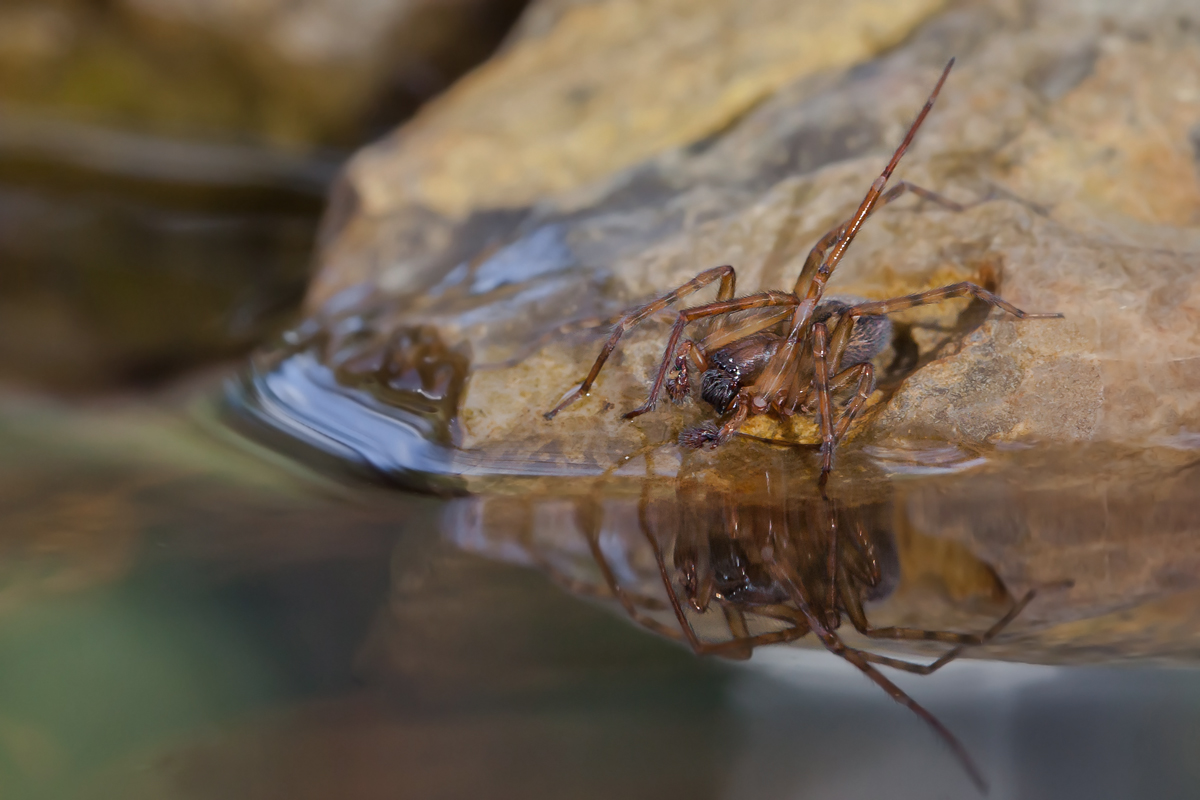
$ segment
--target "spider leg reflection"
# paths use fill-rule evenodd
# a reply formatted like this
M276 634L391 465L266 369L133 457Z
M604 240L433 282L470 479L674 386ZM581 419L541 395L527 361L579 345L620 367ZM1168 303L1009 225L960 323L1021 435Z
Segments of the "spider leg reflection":
M638 509L638 521L666 596L669 617L658 602L648 603L623 589L600 541L602 525L597 513L581 527L607 586L633 621L650 630L689 646L695 653L746 660L758 646L791 642L813 633L826 649L848 662L932 727L981 791L987 787L981 773L961 743L939 720L878 670L879 665L926 676L961 656L968 648L985 645L1004 630L1034 598L1030 591L982 634L892 626L874 628L869 621L863 604L886 597L899 580L899 559L885 519L891 504L885 499L855 505L832 499L822 487L795 490L768 469L752 480L721 488L708 474L704 480L677 478L673 497L655 496L645 489ZM845 617L860 635L873 639L931 641L954 646L931 663L915 663L848 645L838 631Z

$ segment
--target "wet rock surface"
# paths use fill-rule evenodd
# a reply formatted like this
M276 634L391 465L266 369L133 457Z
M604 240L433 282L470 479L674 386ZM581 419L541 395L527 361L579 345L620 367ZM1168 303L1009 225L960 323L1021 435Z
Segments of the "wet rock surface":
M959 300L896 314L897 343L875 362L886 372L903 349L909 368L895 372L852 435L865 442L928 438L974 444L1055 442L1168 443L1200 427L1199 327L1200 189L1191 132L1200 116L1200 45L1194 8L1164 3L1138 11L1046 3L1020 15L1000 4L968 3L935 14L904 17L908 40L890 51L883 44L852 57L861 64L846 72L837 61L807 64L761 92L762 100L656 139L649 158L596 146L579 150L583 165L563 176L525 161L564 158L563 122L548 99L513 132L479 125L493 103L550 90L521 79L513 61L536 61L579 13L600 14L602 6L571 7L393 137L355 159L331 214L323 264L309 304L340 319L369 307L381 338L396 324L432 324L450 346L470 349L472 370L462 401L460 448L501 457L599 463L671 436L698 410L663 408L631 424L619 416L642 401L670 319L648 321L622 343L590 396L547 423L540 415L583 377L607 329L598 323L687 281L702 269L728 262L738 269L738 293L789 288L812 241L849 215L914 115L949 54L960 59L937 105L896 174L971 206L959 213L907 198L873 215L837 272L828 291L880 299L964 280L995 284L1006 299L1030 311L1061 311L1066 319L1020 322ZM450 181L472 142L506 150L471 181ZM572 119L579 130L617 112L604 107ZM802 440L812 435L803 422L781 433ZM674 11L674 26L710 13ZM789 24L763 5L762 24ZM780 433L764 418L753 431Z

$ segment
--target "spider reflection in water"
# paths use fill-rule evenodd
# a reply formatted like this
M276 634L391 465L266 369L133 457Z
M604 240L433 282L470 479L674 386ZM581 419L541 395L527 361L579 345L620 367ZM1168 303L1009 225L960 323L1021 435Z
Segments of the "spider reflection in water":
M752 491L716 491L681 479L674 502L643 499L639 512L642 529L652 548L667 602L623 588L600 545L598 525L585 525L591 551L609 589L632 619L652 631L689 645L698 654L711 654L737 659L749 658L755 646L795 641L811 633L830 651L855 666L890 696L924 720L949 747L981 792L987 789L982 774L958 739L936 718L878 670L876 664L927 676L957 658L966 648L987 644L1015 618L1035 596L1030 590L984 633L973 634L900 627L872 627L862 604L886 596L894 587L900 569L887 525L878 524L880 505L847 506L830 499L823 489L806 497L771 498ZM837 632L845 617L861 635L874 639L935 641L954 646L931 664L917 664L848 646ZM696 627L700 619L709 623L714 605L730 635L716 642L701 636ZM675 626L657 619L656 612L674 614Z

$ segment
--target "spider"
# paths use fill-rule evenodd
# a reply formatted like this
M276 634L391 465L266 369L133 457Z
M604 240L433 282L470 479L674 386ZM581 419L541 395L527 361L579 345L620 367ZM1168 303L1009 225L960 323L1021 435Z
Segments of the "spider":
M635 623L689 646L695 653L747 660L756 646L796 641L813 632L826 649L850 663L889 695L928 724L951 751L980 791L986 793L986 781L962 744L937 718L879 671L875 664L928 676L960 656L968 648L987 644L1011 623L1036 596L1031 589L981 635L901 627L872 627L862 604L886 596L894 586L899 567L890 537L870 523L871 506L849 507L830 499L822 489L817 496L772 503L748 486L734 492L689 491L681 485L681 497L658 508L644 499L638 510L643 533L650 544L668 603L622 588L600 542L600 527L594 515L583 525L591 552L610 591ZM859 634L872 639L934 641L954 646L930 664L918 664L848 646L838 632L844 615ZM692 614L703 614L714 606L721 612L731 637L717 642L701 638L691 620ZM652 612L671 612L675 618L675 628L658 620ZM693 511L688 519L680 518L680 507ZM758 620L759 633L750 630L750 619Z
M887 300L821 300L827 282L865 221L878 209L909 192L957 211L966 207L904 180L884 192L888 181L932 107L955 61L951 58L924 105L881 174L874 181L852 217L824 234L811 249L792 291L770 290L735 298L736 271L729 264L706 270L676 289L620 318L584 380L570 391L544 417L548 420L590 391L600 371L624 334L640 322L704 287L719 281L717 301L679 310L646 402L623 416L629 420L653 409L665 388L672 399L681 402L691 391L690 367L700 371L700 397L720 414L719 422L710 421L682 431L678 443L685 448L715 447L731 439L750 416L771 412L786 417L801 411L815 413L820 436L820 482L823 486L833 467L834 450L875 390L875 373L870 360L886 346L890 329L887 314L956 297L974 297L1021 319L1062 318L1062 313L1027 313L980 286L967 281ZM686 327L693 321L760 309L771 309L712 331L698 341L682 338ZM839 409L835 409L833 395L852 388L852 397Z

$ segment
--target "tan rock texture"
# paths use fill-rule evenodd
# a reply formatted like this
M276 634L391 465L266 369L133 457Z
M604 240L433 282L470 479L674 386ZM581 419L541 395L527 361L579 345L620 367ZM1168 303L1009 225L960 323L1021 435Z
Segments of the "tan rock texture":
M373 325L432 324L454 346L469 347L475 367L461 404L461 446L473 451L553 461L611 463L611 456L670 439L684 422L712 410L664 407L632 424L619 415L642 401L670 319L650 321L624 341L590 396L547 423L540 415L585 374L607 328L557 333L563 325L610 318L720 263L738 267L738 293L790 288L807 250L820 234L849 215L894 148L951 54L959 64L896 175L973 205L961 214L907 198L873 215L833 278L829 292L883 298L963 280L994 281L1005 298L1028 311L1061 311L1066 319L1022 322L957 301L895 315L898 328L916 347L919 366L879 393L855 435L864 441L927 438L970 444L1082 442L1179 445L1200 433L1200 21L1195 3L1041 3L875 4L761 3L626 4L565 4L396 135L362 153L350 167L327 223L322 269L309 300L314 310L347 286L372 286ZM886 372L897 350L883 353L877 365ZM804 426L783 433L805 438Z

